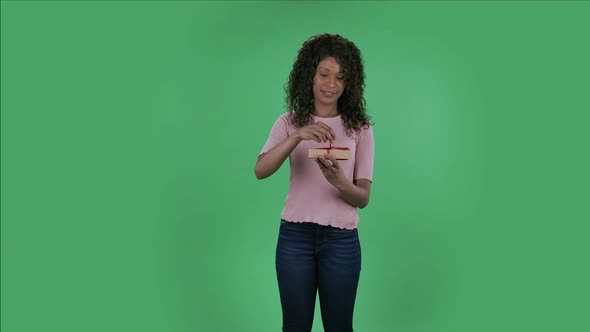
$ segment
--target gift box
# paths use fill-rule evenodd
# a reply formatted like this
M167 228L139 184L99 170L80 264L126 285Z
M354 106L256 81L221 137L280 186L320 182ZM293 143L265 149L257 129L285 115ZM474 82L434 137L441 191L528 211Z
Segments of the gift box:
M308 158L316 159L321 156L325 156L330 155L334 156L338 160L348 160L350 157L350 148L344 147L332 147L331 142L329 147L318 148L308 149Z

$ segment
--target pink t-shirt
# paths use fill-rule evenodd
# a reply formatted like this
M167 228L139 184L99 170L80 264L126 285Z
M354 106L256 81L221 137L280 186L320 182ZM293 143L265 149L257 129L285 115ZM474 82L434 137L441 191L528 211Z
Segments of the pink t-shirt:
M308 149L313 148L328 147L330 142L322 143L312 140L302 140L289 156L290 166L290 186L281 217L287 221L296 222L310 222L347 229L357 229L359 219L357 208L344 200L341 196L339 190L326 180L315 160L308 158ZM374 155L374 146L373 131L371 126L363 128L360 133L353 132L352 137L346 136L346 131L340 115L330 118L325 118L313 116L314 122L322 122L332 128L336 136L332 147L350 147L351 158L347 160L337 160L344 174L351 182L355 179L369 179L372 183ZM267 152L293 134L296 129L291 121L289 112L285 112L279 116L272 128L269 136L260 154Z

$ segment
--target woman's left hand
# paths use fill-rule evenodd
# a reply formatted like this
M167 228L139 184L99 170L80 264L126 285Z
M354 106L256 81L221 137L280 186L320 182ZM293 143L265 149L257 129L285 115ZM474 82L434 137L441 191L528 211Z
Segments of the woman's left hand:
M345 178L343 173L338 162L334 156L330 155L320 156L316 160L323 174L328 181L332 184L336 186L339 180L340 182Z

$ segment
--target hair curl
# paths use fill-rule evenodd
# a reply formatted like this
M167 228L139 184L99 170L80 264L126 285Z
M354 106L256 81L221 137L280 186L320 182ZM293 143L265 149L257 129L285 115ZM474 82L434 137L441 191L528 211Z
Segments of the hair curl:
M303 127L311 122L314 109L313 97L313 80L319 62L329 56L334 57L341 67L344 75L345 88L338 100L337 106L348 135L353 131L358 131L364 126L372 125L370 118L366 113L366 103L364 97L365 77L363 60L360 51L354 43L337 34L318 34L305 41L299 52L289 76L289 80L285 86L287 111L290 111L295 127Z

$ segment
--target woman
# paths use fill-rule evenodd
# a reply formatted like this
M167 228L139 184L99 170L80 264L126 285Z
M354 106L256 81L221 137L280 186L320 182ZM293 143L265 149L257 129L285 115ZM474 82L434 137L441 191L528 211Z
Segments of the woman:
M261 179L271 176L290 156L290 187L282 214L276 253L276 269L283 315L283 332L311 331L317 293L318 291L324 332L344 332L353 330L353 312L361 266L361 252L357 229L359 219L357 209L368 205L372 180L374 148L372 126L365 110L364 91L364 67L360 51L352 42L338 35L321 34L309 38L299 51L286 87L288 111L277 119L259 156L255 168L256 178ZM308 158L309 148L350 148L350 158L338 161L330 154L313 159Z

